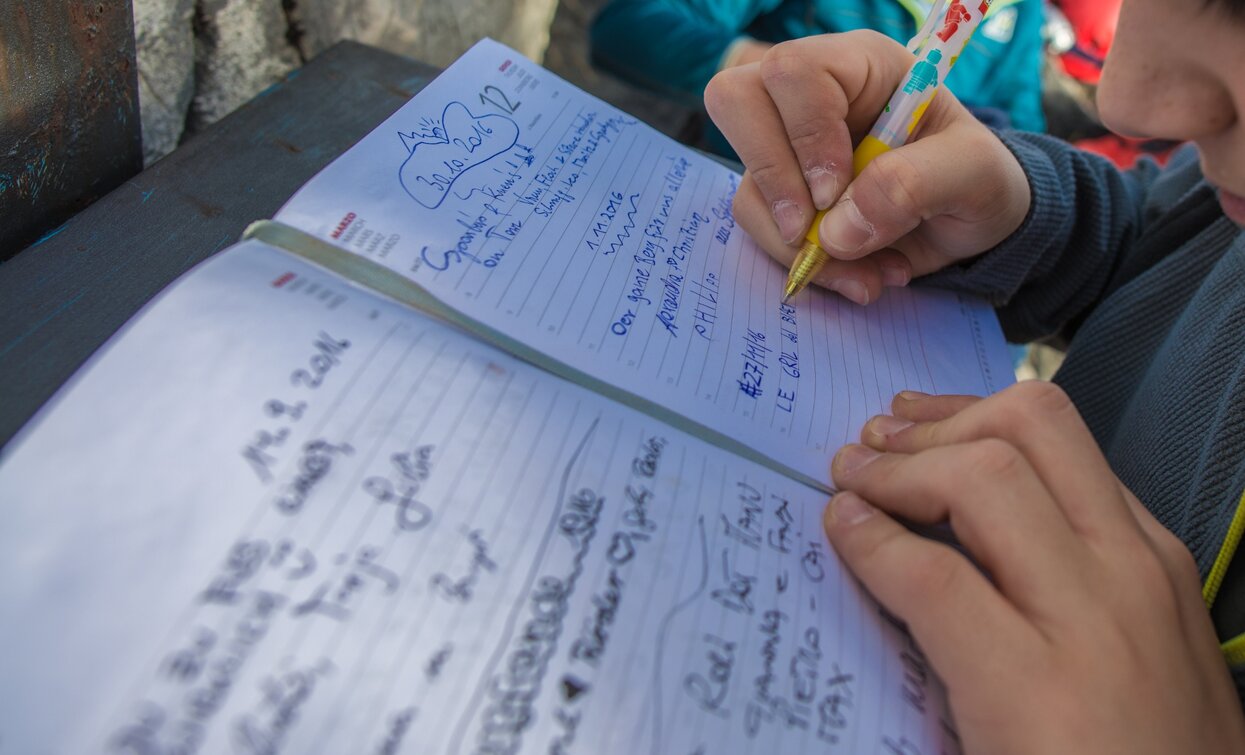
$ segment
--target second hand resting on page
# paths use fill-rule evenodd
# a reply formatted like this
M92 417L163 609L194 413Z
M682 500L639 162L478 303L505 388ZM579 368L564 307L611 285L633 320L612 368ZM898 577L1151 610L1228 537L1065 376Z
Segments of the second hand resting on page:
M905 620L947 686L952 711L966 752L1223 752L1245 740L1245 725L1199 590L1197 570L1185 546L1157 522L1115 476L1069 398L1051 383L1022 383L985 399L900 394L890 416L872 419L862 431L862 444L845 447L831 467L839 492L826 511L826 531L846 563L886 608ZM738 222L774 257L788 265L815 210L832 206L819 232L834 260L815 281L863 304L878 297L883 285L896 285L982 253L1009 236L1024 221L1031 201L1027 176L1006 147L944 90L935 98L912 142L875 160L854 182L850 174L852 142L866 131L912 59L905 49L878 34L860 32L777 44L761 62L719 73L705 94L708 110L748 167L733 204ZM891 514L926 524L946 520L988 577L957 551L900 527Z

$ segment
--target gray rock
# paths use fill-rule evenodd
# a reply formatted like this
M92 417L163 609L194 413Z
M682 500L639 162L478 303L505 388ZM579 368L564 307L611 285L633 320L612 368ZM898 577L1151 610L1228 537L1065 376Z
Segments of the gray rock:
M145 162L149 164L174 148L185 135L216 121L279 80L299 64L343 39L352 39L439 66L447 66L480 38L493 37L539 62L549 43L549 32L558 0L349 0L134 0L134 10Z
M194 41L192 29L193 0L132 0L137 59L139 95L143 142L144 163L148 165L175 148L181 137L194 91Z
M336 0L298 0L290 15L303 33L302 44L308 56L313 56L340 39L348 38L412 57L437 66L446 66L482 37L491 37L512 47L537 62L542 59L549 41L549 32L558 0L516 0L512 3L493 0L357 0L347 3Z
M288 23L279 0L199 0L196 35L195 72L196 85L190 120L191 128L198 129L219 119L278 81L301 63L300 55L287 38Z

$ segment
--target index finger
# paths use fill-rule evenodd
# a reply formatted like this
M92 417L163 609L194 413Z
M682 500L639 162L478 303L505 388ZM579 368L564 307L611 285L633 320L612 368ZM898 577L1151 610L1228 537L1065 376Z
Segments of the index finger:
M799 45L804 39L774 45L760 63L760 72L764 86L774 102L802 175L809 189L815 209L822 210L834 203L852 178L852 139L847 126L848 100L839 83L834 77L809 65L807 56Z
M911 61L911 55L891 39L875 32L863 31L803 38L779 44L770 49L760 63L762 81L781 118L787 137L817 209L826 209L834 203L853 178L853 133L858 138L869 129L891 95L893 83L898 81Z
M1068 396L1055 384L1039 381L1024 381L969 405L947 418L888 430L879 426L877 418L871 420L863 433L871 433L871 443L891 452L911 453L946 445L965 443L985 438L997 438L1007 441L1021 451L1051 491L1070 522L1079 533L1103 536L1134 531L1140 526L1124 504L1118 481L1092 434Z
M759 64L750 64L726 69L716 74L706 87L704 99L707 112L739 156L762 195L783 243L789 245L798 242L810 226L814 216L812 200L791 146L785 137L783 123L775 105L762 85Z
M796 40L770 49L761 63L729 68L717 73L705 89L705 109L740 157L762 194L785 244L797 244L811 224L815 210L810 185L817 184L817 206L829 206L828 195L838 196L851 180L852 135L861 136L871 126L911 61L911 54L899 44L877 32L857 31ZM771 71L770 92L762 75L762 64Z
M979 689L982 675L989 675L1013 660L1037 637L1035 627L963 556L947 546L916 535L851 491L834 496L823 517L823 525L833 548L874 597L890 612L904 621L952 693Z

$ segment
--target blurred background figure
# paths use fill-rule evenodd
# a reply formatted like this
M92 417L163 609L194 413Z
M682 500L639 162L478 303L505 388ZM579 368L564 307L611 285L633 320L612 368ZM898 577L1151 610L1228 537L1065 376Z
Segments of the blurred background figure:
M1099 121L1094 99L1104 60L1114 38L1121 0L1047 0L1047 17L1044 34L1046 41L1047 59L1043 77L1043 105L1050 132L1075 144L1080 148L1103 155L1122 168L1130 167L1140 156L1147 155L1163 164L1176 144L1170 141L1132 139L1111 133Z
M1051 32L1051 46L1062 70L1075 79L1089 85L1097 85L1105 58L1114 36L1121 0L1048 0Z
M609 0L593 21L589 35L593 64L630 82L700 110L705 85L718 70L757 61L773 43L810 35L869 28L906 43L925 19L933 0ZM1043 0L997 0L946 83L986 124L1038 131L1046 129L1042 105ZM732 155L729 147L706 117L695 118L700 139L684 139L720 154Z

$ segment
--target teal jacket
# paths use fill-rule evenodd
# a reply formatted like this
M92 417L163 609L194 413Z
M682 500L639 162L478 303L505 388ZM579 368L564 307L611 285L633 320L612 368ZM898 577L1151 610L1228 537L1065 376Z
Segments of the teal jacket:
M816 34L871 28L906 44L923 19L928 3L917 0L612 0L599 14L590 29L593 63L635 84L666 95L693 107L702 108L703 90L730 44L742 35L771 43ZM947 85L966 106L1002 110L1016 129L1044 131L1040 82L1042 0L995 0L995 6L948 77Z

